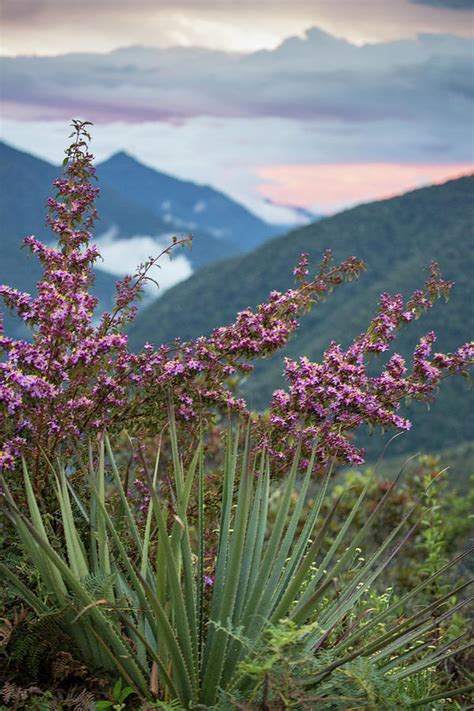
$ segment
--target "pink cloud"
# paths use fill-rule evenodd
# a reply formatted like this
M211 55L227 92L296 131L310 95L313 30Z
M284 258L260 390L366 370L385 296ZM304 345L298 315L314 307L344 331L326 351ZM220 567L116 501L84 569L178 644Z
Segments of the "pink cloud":
M420 187L432 184L438 184L473 172L474 167L473 163L427 164L366 163L351 164L275 165L263 166L257 169L257 176L265 181L258 186L259 194L277 203L309 208L323 212L333 212L350 205L389 198Z

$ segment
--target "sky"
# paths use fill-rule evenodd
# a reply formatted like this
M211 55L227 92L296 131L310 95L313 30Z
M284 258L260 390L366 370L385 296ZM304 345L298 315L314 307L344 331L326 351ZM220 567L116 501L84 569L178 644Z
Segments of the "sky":
M99 161L122 149L159 170L219 188L274 223L291 219L291 206L301 206L320 214L330 214L348 206L391 196L419 186L473 172L473 55L472 40L474 0L254 0L191 1L127 0L2 0L1 50L2 136L7 143L59 164L67 141L69 120L76 117L94 121L92 149Z

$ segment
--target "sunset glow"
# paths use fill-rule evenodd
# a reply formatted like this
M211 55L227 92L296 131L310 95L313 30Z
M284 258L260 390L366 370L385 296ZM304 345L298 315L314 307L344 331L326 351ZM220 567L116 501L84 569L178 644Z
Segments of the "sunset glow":
M333 212L345 206L380 199L385 199L430 184L438 184L473 172L474 167L472 163L450 164L405 164L383 163L361 163L356 164L284 165L265 166L257 170L257 175L265 181L258 186L260 194L278 204L289 204L300 207L304 207L323 212Z

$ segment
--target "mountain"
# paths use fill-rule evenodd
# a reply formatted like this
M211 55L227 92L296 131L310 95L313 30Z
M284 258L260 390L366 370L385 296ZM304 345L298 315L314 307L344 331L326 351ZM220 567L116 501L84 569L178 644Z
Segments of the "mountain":
M244 252L254 248L270 237L282 231L278 226L267 224L238 203L211 187L175 178L143 165L125 152L119 152L98 166L98 175L117 192L154 213L168 225L168 229L176 229L193 233L197 230L201 230L221 240L237 245L238 251Z
M20 250L23 238L28 235L35 234L39 237L47 240L49 230L44 225L47 197L53 193L52 183L60 173L59 169L52 165L0 142L0 183L2 187L2 195L0 201L0 283L5 283L20 290L33 293L41 272L38 260L27 250ZM133 217L128 215L121 203L121 198L110 191L106 190L101 199L102 203L103 224L109 228L120 218L123 224L122 230L126 233L132 227L126 220ZM94 291L106 308L110 305L115 291L116 278L105 272L96 269L96 280ZM28 335L23 324L6 313L5 324L7 333L16 337ZM136 210L135 216L138 220L140 210Z
M473 235L474 225L474 175L440 185L417 190L393 199L362 205L270 241L251 253L205 267L186 281L170 290L159 300L144 310L130 330L130 342L137 349L146 339L157 344L178 337L186 339L209 333L214 327L231 322L240 309L263 302L272 289L284 290L292 284L292 270L301 252L309 252L315 265L325 248L331 248L337 261L353 254L365 260L368 268L358 281L338 288L325 302L303 318L299 332L287 347L285 355L295 358L304 355L317 360L332 339L345 346L365 328L376 307L378 295L383 291L400 292L406 296L425 280L424 269L432 259L438 261L444 277L456 281L448 304L438 304L418 322L400 333L395 349L408 356L420 335L433 328L438 334L437 350L452 350L472 337L474 326L472 275L474 271ZM415 403L410 414L415 423L411 433L397 439L391 446L391 454L397 454L419 448L437 450L469 439L474 414L472 397L459 377L442 383L440 396L428 414L425 407ZM272 390L282 384L283 354L261 362L241 390L254 407L265 408Z
M318 221L324 217L324 215L316 213L302 206L289 203L277 202L268 197L264 198L264 202L270 205L288 209L295 217L293 224L286 224L286 230L282 229L281 233L288 232L291 230L309 223ZM281 225L282 228L285 226Z
M3 192L0 202L1 235L0 254L3 260L7 252L20 246L24 235L35 233L39 236L49 232L44 226L47 198L53 193L52 182L63 172L60 168L0 142L0 176ZM157 242L156 252L160 252L164 242L169 243L171 234L189 233L189 230L177 229L141 203L129 198L108 185L99 166L97 173L99 179L100 193L97 203L99 217L94 234L101 243L100 236L109 235L113 242L121 242L135 236L148 236ZM200 229L194 231L193 251L186 255L194 270L204 264L239 252L240 248L229 241L225 244L220 240ZM137 261L141 261L141 254L134 258L133 247L127 251L125 243L123 250L125 268L133 267Z
M3 193L0 203L2 246L28 234L45 232L44 221L47 210L46 205L47 198L54 192L53 181L62 174L62 169L38 158L0 142L0 177ZM153 213L126 199L100 180L101 192L97 203L100 219L97 225L97 233L109 231L114 227L118 229L121 236L128 237L138 233L151 234L169 232L169 227Z
M134 269L135 265L158 253L171 242L171 236L193 234L193 251L174 250L176 258L172 265L165 263L162 271L156 274L163 287L180 280L205 264L248 250L276 232L278 228L267 224L226 196L210 188L179 180L145 167L123 152L96 167L100 189L97 205L99 216L94 237L106 260L97 264L95 291L104 308L110 305L117 277ZM32 292L41 273L38 263L27 251L19 252L25 235L35 234L46 241L54 239L45 223L47 197L54 193L53 182L62 172L59 167L0 142L0 181L3 189L0 204L0 283L7 283L21 290ZM23 333L22 325L7 317L7 325L17 333ZM233 236L239 229L246 239L234 241Z

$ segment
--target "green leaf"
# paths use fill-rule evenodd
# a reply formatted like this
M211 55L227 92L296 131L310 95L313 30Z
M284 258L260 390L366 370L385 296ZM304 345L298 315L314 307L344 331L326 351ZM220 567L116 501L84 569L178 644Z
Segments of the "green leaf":
M242 555L249 512L253 479L253 473L249 463L249 457L250 427L247 428L245 447L242 458L238 500L239 504L236 509L232 532L229 539L227 552L228 562L225 575L222 580L216 576L214 589L222 586L223 591L219 606L211 615L210 620L222 624L232 619L242 563ZM208 636L206 643L202 690L202 703L211 705L215 702L215 696L219 685L224 664L227 644L227 636L223 629L215 629L213 634Z
M122 691L120 695L120 701L123 702L130 696L134 694L135 694L135 690L133 688L129 687L125 687Z
M470 684L461 687L457 687L453 689L443 691L438 693L410 703L407 705L410 707L415 707L430 703L434 701L454 698L458 696L471 694L470 692L474 691L474 684Z
M122 683L123 683L121 678L119 678L115 684L112 690L112 694L115 700L121 700L120 697L121 692L122 688Z

